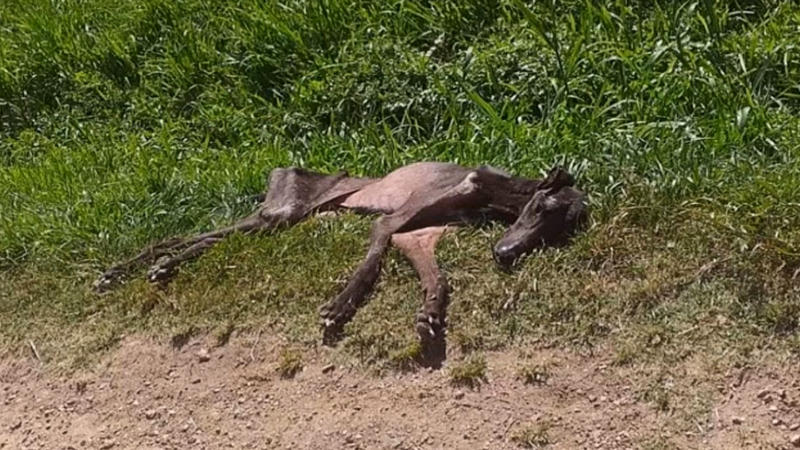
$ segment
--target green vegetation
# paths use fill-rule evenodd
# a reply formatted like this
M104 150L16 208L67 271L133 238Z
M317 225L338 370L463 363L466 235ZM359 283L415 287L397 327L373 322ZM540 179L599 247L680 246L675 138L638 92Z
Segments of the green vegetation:
M550 377L550 371L548 366L544 364L535 364L529 363L519 368L517 375L517 379L522 380L525 384L534 385L545 385Z
M479 353L473 353L466 356L463 360L452 363L448 370L451 382L457 386L479 387L486 379L487 363L484 355Z
M517 444L519 447L527 449L539 449L544 448L550 444L550 440L548 433L550 426L549 421L527 426L516 431L511 437L511 441Z
M184 270L167 292L148 286L140 278L108 296L93 295L89 284L107 265L160 238L222 226L253 208L247 196L260 192L272 167L298 165L317 170L376 175L411 161L437 160L496 165L522 175L537 176L557 162L571 170L592 199L594 226L570 248L534 255L512 276L494 271L488 249L501 230L460 231L444 240L439 256L453 287L450 328L464 352L535 340L561 345L591 346L608 339L622 344L618 364L657 353L677 358L734 342L740 354L772 344L798 349L800 254L800 6L791 1L755 0L680 2L472 0L389 1L363 0L3 0L0 9L0 351L18 351L32 338L46 360L71 355L82 359L114 344L123 333L189 329L205 331L267 325L299 344L317 343L316 309L336 291L364 252L370 220L347 215L337 220L317 218L281 235L230 239ZM411 358L414 314L421 296L410 266L392 251L374 299L346 329L343 349L368 363Z
M278 356L278 360L276 370L281 377L285 379L293 378L304 369L302 352L296 348L282 348Z
M388 359L390 368L400 371L411 371L416 370L419 366L420 361L424 359L423 352L423 347L421 341L414 341L406 347L394 351L390 353Z

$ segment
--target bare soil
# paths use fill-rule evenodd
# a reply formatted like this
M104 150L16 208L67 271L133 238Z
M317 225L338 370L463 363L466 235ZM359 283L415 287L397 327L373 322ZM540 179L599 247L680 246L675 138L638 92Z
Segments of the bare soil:
M709 372L702 358L694 358L679 367L636 366L616 367L603 355L581 355L563 350L507 351L487 354L487 379L476 388L452 386L446 368L378 375L360 367L329 363L336 354L325 349L306 352L303 370L293 378L282 378L275 370L282 343L268 336L238 336L224 346L212 347L210 338L198 338L180 348L141 337L129 337L92 367L63 376L31 357L0 361L0 449L221 449L484 449L547 448L578 449L746 448L761 449L794 448L791 441L800 420L798 375L790 365L774 363L767 368ZM538 363L547 366L547 382L527 384L519 378L520 367ZM197 355L201 350L208 350L208 359Z

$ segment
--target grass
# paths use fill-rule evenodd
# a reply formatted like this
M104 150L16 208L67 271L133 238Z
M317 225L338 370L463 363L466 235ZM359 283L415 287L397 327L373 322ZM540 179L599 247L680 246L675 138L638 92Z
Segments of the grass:
M537 364L529 363L520 367L517 374L517 379L522 380L525 384L532 385L543 385L547 383L551 375L550 370L547 364Z
M457 386L465 386L473 388L477 387L486 381L487 377L486 375L487 367L485 356L482 354L474 353L465 357L463 360L452 363L448 369L448 373L450 378L451 383Z
M219 347L227 344L236 330L235 329L235 325L231 320L226 320L221 323L216 327L212 330L211 334L215 343L215 345Z
M400 371L412 371L417 369L423 357L423 347L421 343L417 341L411 343L407 346L391 352L388 357L389 364L390 368Z
M540 423L529 425L516 430L512 435L510 439L521 448L528 449L541 449L546 447L551 443L548 434L550 424L547 422Z
M282 377L280 378L289 379L295 377L298 373L302 371L304 367L302 352L296 348L287 348L282 348L279 354L276 368L276 372Z
M662 436L658 436L650 439L644 442L642 446L643 450L672 450L680 448L671 442L666 438Z
M593 227L569 248L534 254L516 274L494 272L488 250L501 229L464 230L445 238L438 255L454 289L448 319L453 346L466 354L535 340L548 345L591 347L603 341L614 346L618 365L652 357L680 359L688 353L734 345L738 355L769 346L798 351L800 252L800 104L799 5L790 1L621 2L492 0L379 2L368 0L219 1L210 6L199 0L10 0L0 3L0 272L0 353L22 353L33 339L45 360L83 362L130 333L217 332L221 343L235 330L264 325L300 346L318 343L316 308L334 294L365 251L370 220L346 215L336 220L315 218L281 235L229 239L183 271L169 290L160 291L137 279L110 295L94 296L89 284L105 267L157 239L226 225L253 208L248 196L260 192L271 168L294 165L327 172L344 169L358 175L378 175L406 163L424 159L499 166L521 175L538 176L555 163L566 165L592 197ZM374 299L346 329L343 350L368 364L407 367L416 357L413 319L421 296L411 267L392 251Z

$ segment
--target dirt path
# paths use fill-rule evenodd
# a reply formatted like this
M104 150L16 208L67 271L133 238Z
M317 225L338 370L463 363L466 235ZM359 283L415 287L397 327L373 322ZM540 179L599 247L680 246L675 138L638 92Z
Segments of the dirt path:
M701 369L689 364L678 372L684 377L662 379L670 407L641 387L653 382L646 368L617 369L599 357L585 357L553 351L537 351L533 360L522 360L517 352L488 354L488 380L478 389L452 387L445 370L427 370L379 377L354 369L328 365L325 354L317 354L294 379L281 379L274 370L280 344L262 338L255 348L251 338L234 339L228 346L211 349L207 362L197 355L205 342L193 342L179 350L143 339L130 338L93 368L64 379L46 374L36 360L7 360L0 364L0 449L219 449L514 449L526 445L518 440L525 438L529 448L597 449L738 448L794 448L790 441L800 417L797 404L800 394L790 368L732 373L718 378L719 385L692 389L693 380L704 376ZM552 362L547 384L527 385L516 377L521 364L534 364L538 359ZM691 406L697 398L711 401L695 411Z

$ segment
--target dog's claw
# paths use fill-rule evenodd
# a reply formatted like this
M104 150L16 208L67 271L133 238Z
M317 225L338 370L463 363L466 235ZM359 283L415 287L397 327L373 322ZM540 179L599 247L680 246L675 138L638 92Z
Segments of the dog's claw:
M92 284L93 289L98 292L103 292L112 286L115 280L116 274L114 273L106 272L100 276L97 280L95 280Z
M433 312L420 311L417 316L416 330L421 340L425 341L428 340L433 340L443 333L443 326L437 314Z
M418 322L416 328L416 330L421 340L424 341L435 339L437 335L433 327L427 323L423 322Z
M327 305L321 309L320 314L320 322L323 327L327 329L332 329L338 326L341 319L340 314L333 308Z
M148 281L152 283L164 281L168 280L175 275L175 270L171 268L158 265L155 265L148 270L147 277Z
M341 338L344 324L346 323L349 317L352 317L352 312L348 310L347 305L343 305L335 302L331 302L320 308L320 325L324 328L323 333L323 343L326 345L334 345Z

